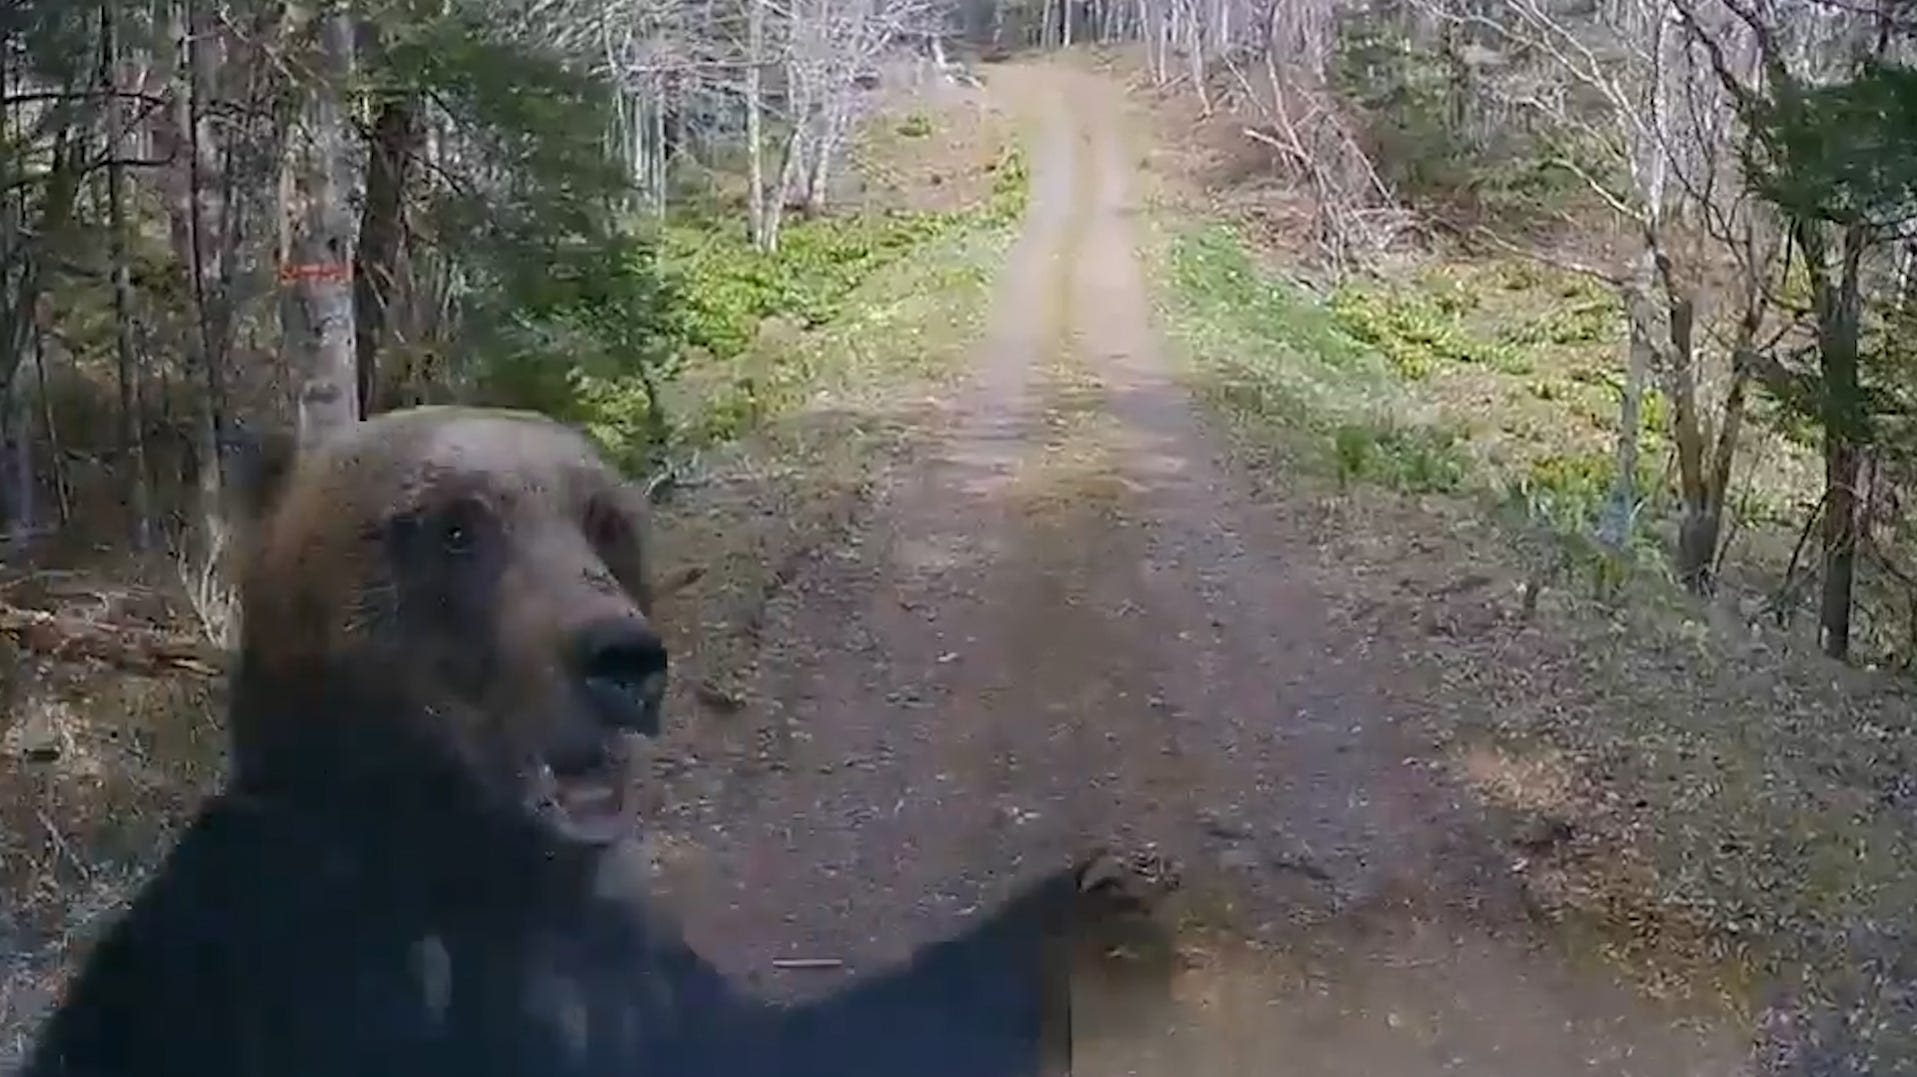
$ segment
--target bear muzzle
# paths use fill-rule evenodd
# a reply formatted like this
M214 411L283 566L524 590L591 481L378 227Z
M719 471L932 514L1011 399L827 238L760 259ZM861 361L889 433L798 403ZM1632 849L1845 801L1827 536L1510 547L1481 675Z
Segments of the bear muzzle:
M598 721L612 729L652 736L661 733L663 702L667 684L668 656L664 642L642 619L624 617L596 622L580 631L576 639L576 679L579 692Z
M565 842L598 845L616 841L629 832L633 822L628 804L631 780L628 770L630 740L635 736L658 736L662 730L662 709L667 680L667 651L662 641L641 616L619 615L591 620L570 634L563 664L572 700L552 713L527 777L526 805Z

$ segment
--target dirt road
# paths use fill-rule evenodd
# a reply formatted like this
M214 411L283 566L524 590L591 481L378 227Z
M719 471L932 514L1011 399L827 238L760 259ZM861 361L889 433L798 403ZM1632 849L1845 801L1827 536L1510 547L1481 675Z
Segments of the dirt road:
M752 748L671 823L702 851L678 884L690 933L722 963L774 994L808 993L840 973L770 971L775 957L842 958L848 975L892 958L1096 835L1157 845L1183 866L1203 926L1191 930L1171 1007L1138 1012L1120 990L1085 984L1076 1019L1077 1073L1294 1074L1708 1074L1741 1072L1745 1051L1736 1031L1693 1027L1633 996L1593 964L1566 959L1533 924L1473 820L1380 701L1393 667L1322 614L1339 581L1296 553L1302 540L1283 507L1249 499L1171 370L1157 335L1136 246L1134 161L1117 88L1059 67L998 70L991 90L1032 108L1030 213L1002 276L991 329L930 453L910 466L845 542L800 567L769 616L754 703L732 719Z

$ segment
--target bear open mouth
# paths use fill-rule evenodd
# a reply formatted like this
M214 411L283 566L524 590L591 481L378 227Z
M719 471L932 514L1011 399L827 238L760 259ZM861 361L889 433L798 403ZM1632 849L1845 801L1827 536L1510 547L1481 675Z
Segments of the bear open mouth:
M629 802L630 777L623 736L609 736L591 752L551 753L533 767L531 796L536 811L565 839L592 844L607 844L628 835L632 824Z

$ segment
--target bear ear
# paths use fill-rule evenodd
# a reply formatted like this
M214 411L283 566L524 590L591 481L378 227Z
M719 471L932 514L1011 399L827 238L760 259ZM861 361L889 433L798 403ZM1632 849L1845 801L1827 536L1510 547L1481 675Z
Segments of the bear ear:
M272 511L283 491L297 455L297 439L288 431L259 432L241 426L231 431L227 444L225 471L232 506L238 522L249 526L257 523Z

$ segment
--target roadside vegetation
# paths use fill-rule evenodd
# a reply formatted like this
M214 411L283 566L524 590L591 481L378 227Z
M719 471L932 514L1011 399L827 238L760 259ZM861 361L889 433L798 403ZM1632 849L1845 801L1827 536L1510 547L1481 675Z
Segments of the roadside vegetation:
M1138 122L1154 141L1152 247L1164 324L1185 355L1193 390L1218 412L1248 470L1317 534L1354 617L1423 674L1401 703L1445 749L1455 774L1501 825L1513 866L1543 910L1630 976L1675 994L1716 996L1753 1022L1766 1064L1791 1073L1917 1071L1908 911L1917 900L1917 824L1909 774L1917 749L1909 724L1912 595L1902 565L1910 555L1898 502L1901 424L1873 420L1869 495L1859 501L1844 664L1830 661L1828 437L1816 374L1799 372L1811 286L1801 269L1709 250L1710 236L1658 218L1673 279L1640 284L1630 172L1610 141L1565 164L1566 114L1524 115L1501 128L1452 128L1501 89L1438 79L1449 44L1401 38L1382 60L1362 18L1329 40L1324 79L1271 86L1217 74L1201 102L1122 51L1097 62L1138 87ZM1379 177L1368 198L1337 201L1312 170L1261 138L1286 134L1272 90L1326 110ZM1864 294L1860 354L1874 392L1898 395L1896 295ZM1737 273L1777 272L1778 308L1739 290ZM1509 32L1545 34L1541 14L1515 5ZM1718 514L1704 549L1687 539L1705 509ZM1622 61L1568 77L1627 77ZM1603 97L1578 122L1605 118Z

